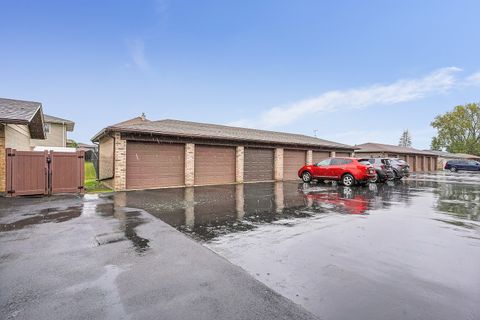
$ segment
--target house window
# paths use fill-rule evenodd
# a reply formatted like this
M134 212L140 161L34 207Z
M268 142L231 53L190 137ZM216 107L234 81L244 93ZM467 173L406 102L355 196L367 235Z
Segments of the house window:
M45 133L50 133L50 125L49 123L45 123L44 125L44 129Z

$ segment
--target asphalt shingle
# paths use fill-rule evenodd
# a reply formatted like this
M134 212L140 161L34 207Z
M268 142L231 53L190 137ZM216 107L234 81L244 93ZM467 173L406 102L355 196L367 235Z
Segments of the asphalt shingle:
M105 128L102 132L96 135L92 140L96 141L103 132L113 131L122 132L145 133L163 135L224 140L241 141L247 141L263 143L270 143L288 145L297 145L319 147L324 147L349 150L354 150L354 147L347 145L304 135L245 128L184 121L167 119L156 121L145 121L133 123L122 123Z

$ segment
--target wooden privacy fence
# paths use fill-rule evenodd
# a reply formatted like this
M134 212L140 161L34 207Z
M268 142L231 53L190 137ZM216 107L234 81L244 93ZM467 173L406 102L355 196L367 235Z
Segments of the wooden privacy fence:
M8 148L6 151L6 168L7 196L34 195L48 195L62 193L84 193L84 151L79 151L72 153L67 152L43 151L18 151Z

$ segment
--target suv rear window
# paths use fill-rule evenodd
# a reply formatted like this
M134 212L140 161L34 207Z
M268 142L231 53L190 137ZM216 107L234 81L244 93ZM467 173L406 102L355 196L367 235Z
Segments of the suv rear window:
M463 164L467 164L467 161L463 160L450 160L446 162L449 164L454 164L458 165Z
M334 157L331 161L330 165L343 165L351 163L352 161L351 159L335 158Z

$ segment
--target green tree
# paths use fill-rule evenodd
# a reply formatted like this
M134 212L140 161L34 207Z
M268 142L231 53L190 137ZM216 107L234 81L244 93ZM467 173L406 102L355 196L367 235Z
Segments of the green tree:
M456 153L466 153L476 155L480 155L480 103L468 103L470 104L456 106L453 111L437 116L431 124L437 131L437 136L432 139L431 148L434 150L438 150L445 149L449 152Z
M412 145L412 139L410 134L408 130L409 129L405 130L404 130L400 138L399 142L399 146L404 147L411 147Z
M76 148L78 147L78 143L75 140L71 139L67 139L66 146L68 147L72 147Z

